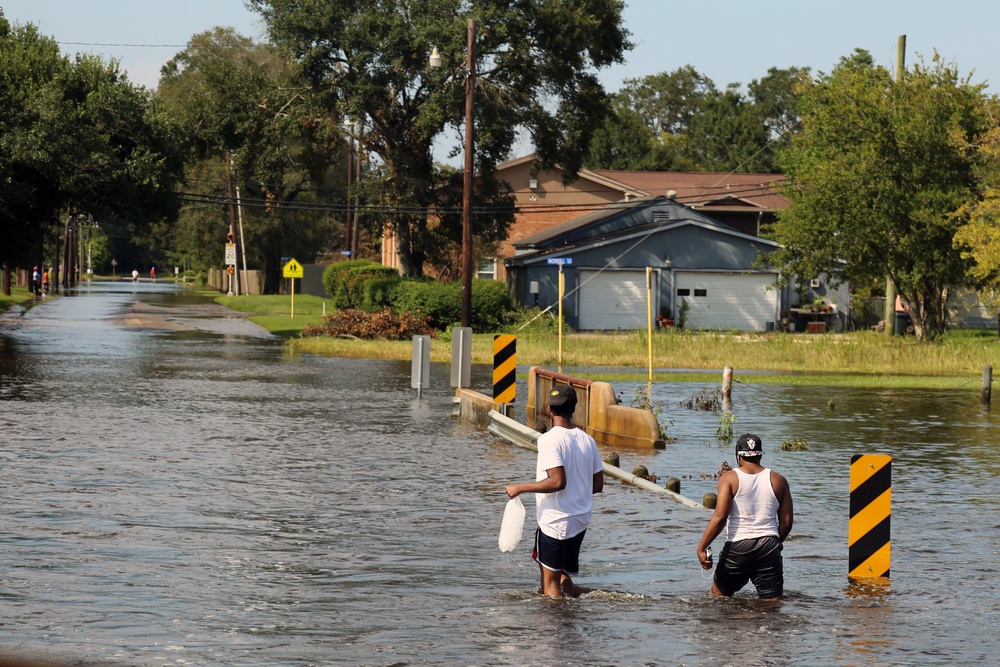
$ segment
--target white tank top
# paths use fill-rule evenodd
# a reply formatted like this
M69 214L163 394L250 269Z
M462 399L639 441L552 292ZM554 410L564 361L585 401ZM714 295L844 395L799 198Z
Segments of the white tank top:
M756 474L748 474L738 468L735 469L739 482L739 487L732 502L727 524L727 541L738 541L771 535L778 536L777 512L779 504L772 487L770 477L771 470L765 469Z

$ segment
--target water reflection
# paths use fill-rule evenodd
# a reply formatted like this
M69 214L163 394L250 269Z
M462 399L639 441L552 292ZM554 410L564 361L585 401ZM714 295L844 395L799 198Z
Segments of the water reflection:
M495 545L504 503L503 484L533 471L535 456L452 419L448 367L433 365L430 389L418 400L409 383L410 363L290 356L277 341L239 320L214 317L206 300L168 285L91 285L76 298L54 298L0 332L0 415L5 511L0 516L0 553L7 564L0 588L5 607L0 642L38 654L128 664L218 664L763 665L924 664L947 659L966 665L992 658L991 629L999 622L996 575L997 472L1000 444L992 414L981 410L976 392L894 391L736 385L736 429L760 432L768 446L767 463L787 475L796 499L797 523L785 551L787 602L761 606L748 590L729 601L711 597L693 552L708 515L613 481L595 502L595 521L583 551L580 584L597 590L579 599L551 602L537 596L538 574L525 539L513 554L501 554ZM892 591L859 597L847 583L847 493L850 456L868 451L893 455ZM733 452L714 438L719 416L680 409L676 403L713 384L655 384L654 399L666 405L676 443L661 451L621 451L623 468L644 463L655 475L682 477L682 494L698 499L716 486L710 477ZM808 452L781 452L775 445L796 436L809 441ZM492 369L475 368L474 386L488 392ZM155 327L129 326L122 316L160 317Z

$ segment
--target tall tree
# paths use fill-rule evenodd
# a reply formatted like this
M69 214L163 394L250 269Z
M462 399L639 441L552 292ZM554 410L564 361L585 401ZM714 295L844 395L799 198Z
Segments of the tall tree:
M182 212L175 233L175 250L206 266L220 264L223 244L230 226L230 208L226 203L206 205L206 201L223 199L228 195L227 177L240 192L249 263L265 269L265 291L277 291L282 256L294 256L309 262L343 240L333 238L333 216L315 211L316 204L345 207L345 168L347 149L344 126L318 106L307 82L300 78L291 60L272 46L258 44L228 28L218 28L194 36L187 47L164 66L156 97L185 130L190 154L188 204Z
M329 112L362 121L364 150L384 165L385 175L380 196L390 211L404 274L419 276L429 245L427 210L438 204L432 148L446 128L457 130L464 125L467 19L476 19L480 28L476 43L477 94L475 104L477 182L489 192L498 190L488 182L497 163L507 158L520 128L532 138L541 169L559 163L572 174L579 168L593 130L607 112L606 97L594 71L620 61L629 45L622 21L623 0L568 0L558 3L445 0L360 0L350 3L321 0L249 0L263 17L274 42L290 50L322 93ZM511 217L509 204L505 213L491 214L492 206L478 208L474 227L508 225ZM436 45L445 65L434 70L428 66L428 55Z
M70 207L99 219L115 220L131 238L147 237L150 223L174 214L173 187L181 173L182 164L170 126L149 99L145 90L130 83L114 61L106 63L92 56L78 56L74 61L62 56L55 41L40 34L34 25L12 27L0 18L0 96L5 102L0 108L0 231L4 237L0 250L8 261L41 263L45 244L56 237L60 219ZM52 261L55 251L46 258Z
M776 150L788 141L798 122L795 110L798 96L808 83L808 69L791 68L786 70L771 68L765 76L750 83L745 95L739 82L730 84L722 91L708 78L688 64L673 71L628 80L614 98L614 112L597 132L586 163L589 168L639 170L778 172Z
M981 189L980 198L959 210L958 218L962 225L955 234L954 245L962 251L963 257L973 262L968 270L971 279L985 288L981 294L987 301L1000 305L1000 124L989 129L978 147L979 160L977 166ZM989 100L990 107L989 118L1000 118L1000 100L994 97Z
M971 84L936 56L930 66L917 65L896 80L890 71L872 64L869 54L859 50L803 94L802 132L794 137L785 155L785 170L790 179L790 208L781 214L772 232L783 247L770 256L771 262L793 274L809 278L829 271L834 281L850 280L867 283L889 275L910 307L916 333L919 339L932 340L944 331L948 288L966 283L967 261L952 244L958 224L955 212L976 198L974 146L994 122L986 116L984 86Z

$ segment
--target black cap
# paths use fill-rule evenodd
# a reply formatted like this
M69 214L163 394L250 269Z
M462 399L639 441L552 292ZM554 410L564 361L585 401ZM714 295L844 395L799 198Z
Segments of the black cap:
M736 449L736 455L742 457L747 458L760 457L763 453L762 439L757 435L748 433L740 436L737 442Z
M571 410L575 408L578 399L575 390L568 385L554 385L549 392L548 405L551 407L565 407Z

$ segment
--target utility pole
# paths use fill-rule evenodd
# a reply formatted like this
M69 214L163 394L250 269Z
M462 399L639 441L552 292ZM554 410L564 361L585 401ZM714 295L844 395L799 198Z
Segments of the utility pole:
M362 151L363 147L360 139L363 128L363 118L358 124L357 129L358 137L355 160L355 190L354 205L352 219L352 243L350 247L352 259L356 259L358 255L359 243L359 224L360 196L358 189L360 186L362 171Z
M885 335L891 338L895 332L895 304L897 293L895 282L890 275L887 275L885 293L886 293L885 310L885 325L884 329ZM905 66L905 54L906 36L902 35L898 37L897 52L896 77L897 84L902 82L903 74Z
M227 181L227 191L229 200L230 218L230 223L229 238L236 240L237 222L236 204L234 196L231 168L231 155L228 150L226 155L227 165L226 177ZM239 272L235 270L233 277L236 287L235 294L240 296Z
M476 71L475 67L476 57L475 49L476 27L475 19L468 20L465 125L465 147L463 198L461 271L462 287L461 325L469 328L471 320L471 298L473 261L472 216L474 153L474 99Z
M348 119L344 124L347 129L348 137L347 181L346 193L345 202L346 200L345 218L346 248L349 252L353 250L353 233L351 203L351 190L354 167L354 146L353 123ZM351 259L355 258L352 251Z

